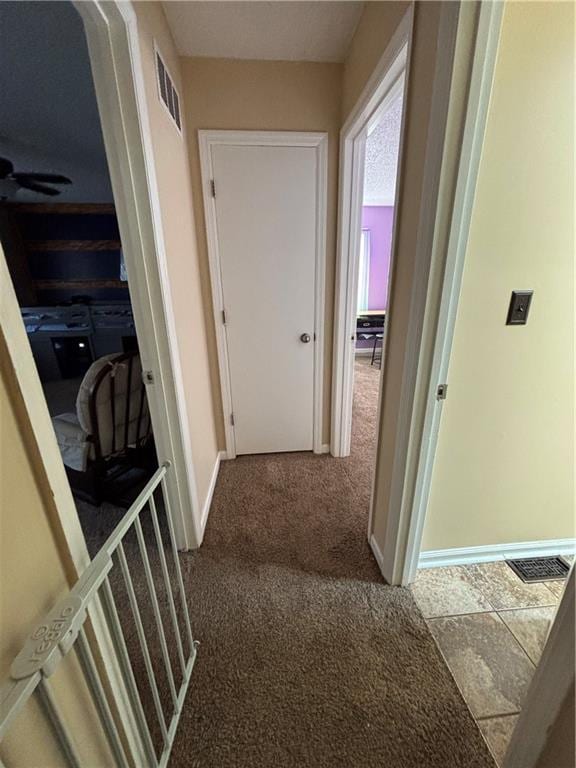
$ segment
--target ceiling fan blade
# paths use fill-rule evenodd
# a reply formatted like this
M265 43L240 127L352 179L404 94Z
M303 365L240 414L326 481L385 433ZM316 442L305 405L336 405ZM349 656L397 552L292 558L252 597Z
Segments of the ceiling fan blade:
M6 158L0 157L0 178L4 178L11 174L13 170L13 163Z
M20 173L13 173L12 178L19 183L23 181L33 182L46 182L56 184L72 184L71 180L67 177L58 174L54 174L27 172Z
M22 188L50 196L55 196L60 194L60 190L54 189L48 186L29 181L18 180L18 185Z

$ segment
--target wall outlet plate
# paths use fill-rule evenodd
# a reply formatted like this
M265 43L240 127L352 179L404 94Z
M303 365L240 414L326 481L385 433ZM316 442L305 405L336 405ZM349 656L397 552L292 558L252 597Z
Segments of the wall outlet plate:
M526 291L512 291L506 323L508 325L522 325L526 324L533 294L532 290Z

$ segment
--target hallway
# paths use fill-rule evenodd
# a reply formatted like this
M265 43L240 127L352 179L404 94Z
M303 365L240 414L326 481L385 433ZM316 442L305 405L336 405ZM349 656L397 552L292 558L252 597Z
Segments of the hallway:
M574 5L569 3L361 2L231 2L143 0L0 2L6 122L0 138L0 563L0 768L133 768L505 768L574 768L574 570L555 565L566 584L527 582L505 559L523 560L539 579L549 554L576 552L573 335L574 126ZM361 355L380 347L382 371Z
M356 378L351 455L346 460L306 453L292 453L242 456L233 461L223 461L213 500L203 549L259 564L276 565L331 577L353 577L365 581L379 580L379 572L369 550L365 535L371 489L371 479L376 439L376 421L379 369L369 365L369 358L360 358L356 363Z
M352 452L347 459L296 453L242 457L222 464L202 549L180 555L194 636L201 643L170 761L171 768L316 768L389 766L393 768L494 768L494 762L409 590L385 586L366 539L376 419L379 369L369 365L369 358L356 359ZM162 743L120 573L114 568L111 578L147 716L156 746ZM79 504L79 513L90 550L94 555L125 512L106 503L99 509ZM125 547L146 626L154 626L136 541L127 536ZM154 629L148 639L158 661L156 668L163 704L168 712L170 700ZM149 556L159 586L160 582L157 553L150 547ZM176 645L165 617L172 657ZM143 522L149 541L153 535L146 518Z
M267 767L376 766L438 768L493 766L492 759L408 590L384 586L365 537L370 489L370 453L373 449L378 371L359 360L354 408L352 456L344 460L306 454L248 456L223 464L203 546L197 553L182 556L195 636L201 644L171 761L171 766Z

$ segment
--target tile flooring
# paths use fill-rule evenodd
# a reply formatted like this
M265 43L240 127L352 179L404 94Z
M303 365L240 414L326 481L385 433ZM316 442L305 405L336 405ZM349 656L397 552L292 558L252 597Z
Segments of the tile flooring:
M420 608L461 692L498 764L502 764L509 740L525 698L535 667L538 663L557 604L561 596L564 582L524 583L504 561L470 565L421 569L411 589Z

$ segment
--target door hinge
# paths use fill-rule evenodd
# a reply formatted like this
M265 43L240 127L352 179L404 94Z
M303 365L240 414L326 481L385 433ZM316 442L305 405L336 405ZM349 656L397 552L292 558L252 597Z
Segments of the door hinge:
M221 312L222 318L222 322L225 326L226 322L226 313L224 309L223 308Z
M230 415L230 422L233 427L235 424L234 415L232 412Z
M211 195L214 199L216 197L215 184L215 180L213 179L211 179L210 184L211 191Z
M154 376L152 371L150 370L143 370L142 373L142 379L144 384L154 384Z
M447 397L447 393L448 385L446 384L440 384L437 388L436 395L436 399L439 400L445 400Z

